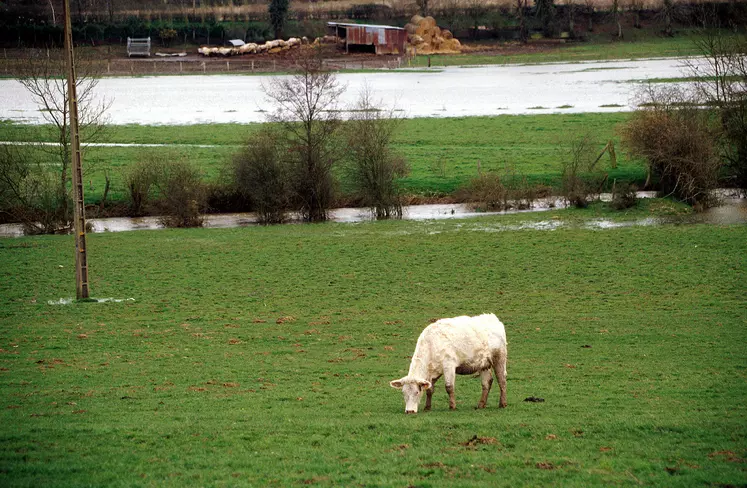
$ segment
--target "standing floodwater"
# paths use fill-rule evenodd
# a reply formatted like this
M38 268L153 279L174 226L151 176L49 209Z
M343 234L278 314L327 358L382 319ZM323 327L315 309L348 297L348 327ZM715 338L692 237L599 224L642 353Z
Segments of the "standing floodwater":
M380 99L389 107L396 107L405 117L446 117L521 114L598 112L632 110L632 97L643 80L683 76L683 59L658 59L650 60L529 65L454 67L430 70L339 74L338 78L347 88L339 106L353 106L365 82L372 89L373 99ZM242 75L200 76L117 77L101 79L96 93L114 101L108 113L113 124L158 124L245 123L266 121L266 111L273 109L263 93L262 86L270 81L270 77ZM42 115L22 86L13 79L0 80L0 118L25 123L42 123Z

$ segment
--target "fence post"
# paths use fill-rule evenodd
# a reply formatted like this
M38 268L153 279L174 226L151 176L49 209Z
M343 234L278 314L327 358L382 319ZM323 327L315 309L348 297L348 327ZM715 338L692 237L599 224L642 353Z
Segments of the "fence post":
M229 71L230 71L230 65L229 63L231 62L227 61L226 62L226 70Z
M180 72L183 72L183 63L181 60L179 63L180 68Z
M200 64L202 65L203 72L204 74L206 70L206 66L204 61Z
M254 60L251 60L251 71L254 72Z
M110 61L107 61L107 73L109 74L111 73L110 66Z

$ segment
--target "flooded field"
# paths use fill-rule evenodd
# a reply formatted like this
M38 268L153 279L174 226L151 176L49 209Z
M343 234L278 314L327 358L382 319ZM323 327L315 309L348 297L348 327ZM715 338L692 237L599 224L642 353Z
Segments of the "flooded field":
M582 224L572 224L557 220L534 221L507 225L497 223L483 228L487 231L532 229L539 230L553 230L574 225L580 225L585 228L600 229L635 226L645 226L674 224L679 225L704 223L718 225L747 224L747 200L728 193L724 198L720 206L709 209L705 212L667 217L646 218L627 221L604 219L596 219L587 221ZM414 205L405 207L403 219L415 221L462 219L492 215L502 215L546 211L565 207L563 200L555 197L537 201L531 209L494 212L479 211L469 204L444 204ZM159 216L149 216L136 218L127 217L92 219L87 220L93 233L163 229ZM228 213L205 215L204 228L231 228L257 225L257 216L253 213ZM373 221L373 216L367 208L338 208L330 211L330 222L351 223ZM2 224L0 228L0 237L20 237L24 235L22 226L18 224ZM638 198L651 198L655 196L655 192L638 192ZM300 223L299 217L293 215L289 223ZM601 199L609 202L610 194L603 194Z
M340 110L354 104L365 83L372 89L374 99L381 99L386 107L395 107L404 117L445 117L525 114L627 111L634 108L634 95L641 83L648 79L684 76L683 59L656 59L648 60L527 65L452 67L401 72L347 73L338 75L338 80L348 88L340 101ZM261 88L272 80L267 76L230 75L194 76L125 77L103 78L98 85L98 94L113 102L108 113L112 124L157 124L240 123L263 122L272 108ZM0 118L23 123L43 123L42 114L22 86L14 79L2 79L0 83Z

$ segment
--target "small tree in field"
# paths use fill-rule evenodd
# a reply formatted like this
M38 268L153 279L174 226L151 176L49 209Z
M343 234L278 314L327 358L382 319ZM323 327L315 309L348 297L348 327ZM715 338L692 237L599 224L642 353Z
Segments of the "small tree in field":
M747 190L747 58L744 53L747 52L747 35L743 33L728 37L711 30L695 42L703 56L702 60L687 61L689 74L696 77L696 93L697 101L715 110L715 118L720 121L720 144L722 156L725 160L735 185L743 190Z
M354 188L362 200L363 205L368 206L377 219L401 218L403 211L402 197L398 179L406 175L408 168L403 158L392 151L390 146L399 121L394 117L392 112L382 114L381 110L373 103L369 88L365 86L361 93L352 119L346 123L345 134L348 145L348 168Z
M321 58L315 53L300 56L295 74L276 78L269 85L264 87L266 95L276 105L276 110L270 117L270 121L276 122L283 132L287 144L292 171L293 187L304 220L311 222L326 221L334 196L334 183L332 168L341 155L336 137L341 125L336 104L344 90L339 84L334 74L323 69Z

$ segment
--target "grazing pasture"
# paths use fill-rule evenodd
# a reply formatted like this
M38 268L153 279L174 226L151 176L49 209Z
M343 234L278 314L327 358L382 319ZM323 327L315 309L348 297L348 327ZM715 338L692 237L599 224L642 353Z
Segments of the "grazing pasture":
M559 186L562 160L568 157L572 143L588 136L592 142L595 156L611 138L619 146L618 127L630 118L628 113L551 114L550 115L404 119L395 135L392 147L406 158L411 168L410 174L402 182L407 194L438 195L450 194L477 176L478 170L502 172L508 165L519 175L525 175L529 182ZM200 167L207 180L218 181L221 168L261 124L214 124L182 126L108 126L105 135L105 142L124 144L164 144L164 147L91 147L85 152L86 180L85 196L88 203L95 203L101 199L105 186L104 177L108 174L112 181L109 200L124 200L124 184L121 177L125 169L150 153L184 158ZM19 141L54 141L50 126L33 126L0 121L0 140ZM610 180L644 182L647 175L643 162L629 157L625 151L618 150L618 169L610 169L606 156L601 162L603 168L609 171ZM195 147L195 145L211 145L216 147ZM343 181L342 191L347 188Z
M464 220L147 231L89 235L92 297L125 299L107 303L48 304L74 294L71 236L0 239L0 483L4 486L292 486L312 484L323 486L610 486L730 486L746 484L747 429L745 257L747 253L747 227L701 225L604 229L502 230L501 224L535 221L584 220L598 209ZM509 343L508 409L497 409L498 395L492 395L485 410L473 410L481 388L478 378L460 377L456 411L449 411L442 382L437 385L433 411L405 416L401 396L387 382L406 373L418 333L434 318L494 311L505 324ZM648 215L648 207L615 219ZM544 398L544 403L523 402L529 396Z

